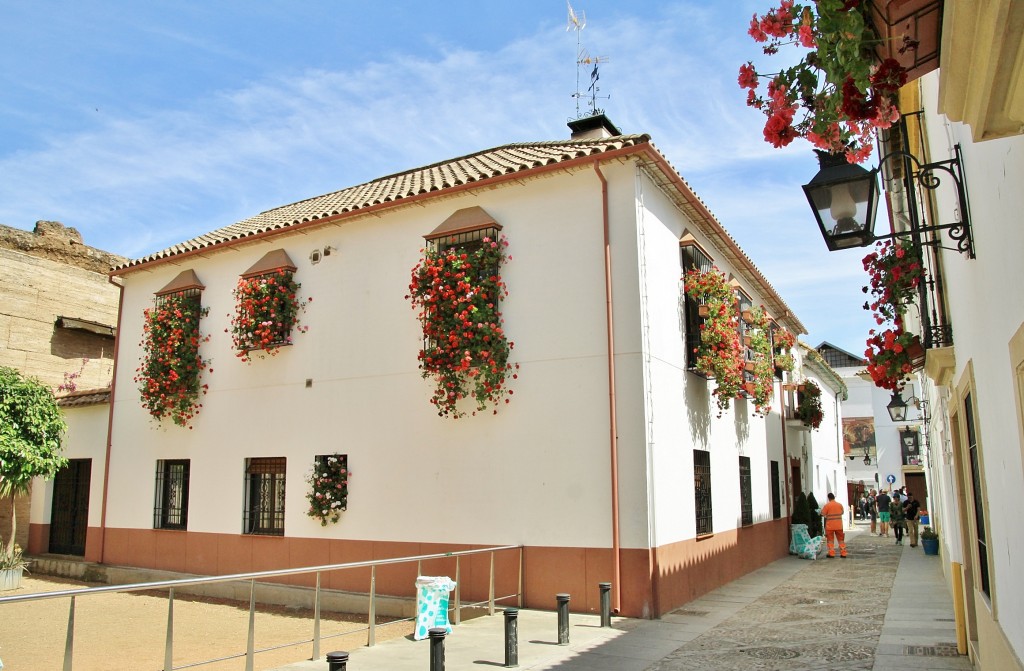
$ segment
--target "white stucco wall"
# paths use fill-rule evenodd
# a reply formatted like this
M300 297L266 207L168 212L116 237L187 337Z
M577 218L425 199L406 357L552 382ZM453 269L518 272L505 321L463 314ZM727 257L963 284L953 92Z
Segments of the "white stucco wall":
M102 497L107 429L109 414L109 405L104 403L95 405L61 408L68 428L63 440L63 456L69 459L91 459L88 525L92 527L100 526L102 514ZM33 480L30 522L34 524L49 524L51 520L51 506L54 481L38 479ZM143 501L152 501L152 481Z
M1024 556L1024 537L1020 533L1020 493L1024 487L1024 460L1022 456L1020 392L1014 385L1014 362L1010 359L1009 342L1024 323L1024 293L1018 289L1024 279L1024 267L1020 259L1024 244L1024 229L1019 222L1024 203L1024 136L973 143L970 128L934 112L938 91L937 73L921 79L932 161L950 158L953 144L961 144L977 259L942 250L944 285L951 316L956 366L952 384L961 390L972 383L983 485L993 596L991 604L982 600L979 607L991 610L990 616L1002 624L1002 630L1019 658L1024 658L1024 626L1009 624L1024 622L1024 578L1013 562ZM945 224L955 220L955 203L950 192L938 194Z

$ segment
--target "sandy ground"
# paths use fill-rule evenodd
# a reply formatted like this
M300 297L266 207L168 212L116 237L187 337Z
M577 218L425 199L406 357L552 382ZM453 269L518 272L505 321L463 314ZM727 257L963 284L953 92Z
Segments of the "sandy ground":
M168 610L166 592L104 594L75 598L74 671L138 670L155 671L162 670ZM190 667L206 660L241 656L195 667L213 671L244 671L248 628L248 603L174 594L174 668ZM42 671L63 668L69 609L68 597L0 605L0 656L4 671ZM255 619L255 650L295 644L255 655L255 669L265 669L312 658L313 612L276 606L258 607ZM366 644L366 616L321 613L321 655L334 650L350 650ZM18 590L0 592L4 596L88 587L94 584L26 574ZM378 642L412 634L412 622L400 622L376 628L375 637Z

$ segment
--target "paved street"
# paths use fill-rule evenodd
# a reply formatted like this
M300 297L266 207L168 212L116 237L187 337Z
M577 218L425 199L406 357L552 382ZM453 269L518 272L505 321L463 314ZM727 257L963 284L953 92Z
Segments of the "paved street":
M557 618L553 612L519 611L519 669L573 671L612 669L623 671L680 671L687 668L708 671L837 671L972 670L967 657L957 655L951 596L941 569L945 558L925 556L920 547L898 546L861 528L848 533L849 558L806 560L788 557L702 597L656 621L616 619L611 629L602 629L596 616L574 614L570 619L570 645L557 646ZM445 640L446 671L459 671L504 665L503 618L498 615L466 621ZM351 650L348 671L426 671L429 667L429 642L399 639ZM327 671L326 661L308 661L281 667L276 671Z

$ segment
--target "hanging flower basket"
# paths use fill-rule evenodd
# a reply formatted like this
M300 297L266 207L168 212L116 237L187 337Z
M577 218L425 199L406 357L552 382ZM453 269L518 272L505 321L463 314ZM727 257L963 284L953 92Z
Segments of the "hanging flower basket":
M924 349L917 335L904 331L901 327L897 326L878 333L872 330L867 342L868 347L865 352L865 356L868 360L867 370L876 386L893 391L902 390L906 383L907 376L920 369L924 363Z
M412 270L408 298L419 312L424 344L418 355L423 378L433 380L435 386L431 400L441 417L459 418L467 414L459 406L462 399L473 398L478 412L490 407L495 414L501 402L508 404L513 391L507 387L508 376L515 380L518 366L507 361L514 344L506 336L499 302L509 294L500 273L508 243L504 238L494 240L484 236L479 246L465 250L458 246L424 250L422 259Z
M201 306L201 295L197 292L183 292L159 297L155 306L144 311L142 358L134 379L138 386L142 405L155 420L171 419L175 425L191 428L191 422L202 406L198 398L207 392L208 386L200 381L202 371L208 367L209 361L199 355L199 345L209 340L209 336L201 336L199 328L201 318L207 315L209 310Z
M778 6L762 16L754 15L747 34L763 45L765 55L773 55L788 47L807 50L797 64L770 75L758 72L751 61L740 67L738 82L740 87L748 90L747 105L762 111L768 118L763 131L764 139L775 147L784 147L800 136L817 148L835 154L844 154L850 163L861 163L871 155L875 130L888 128L899 119L895 93L907 81L904 67L892 57L877 62L876 49L882 39L869 20L871 2L857 0L820 0L811 4L796 4L791 0L782 0ZM763 77L769 81L766 94L758 95L759 80Z
M864 308L873 312L876 322L880 325L886 321L893 321L904 314L908 306L916 300L918 288L924 276L924 267L920 252L910 240L893 241L885 240L879 243L874 251L864 257L862 264L869 277L869 285L862 288L862 292L870 294L872 300L864 303Z
M749 321L746 329L751 342L749 349L751 359L747 361L746 368L753 384L753 391L749 392L755 401L755 413L764 416L769 412L774 395L774 366L772 357L771 332L768 316L763 307L758 306L749 311Z
M716 380L716 387L713 392L720 412L730 408L731 400L738 396L743 382L744 366L743 349L738 331L738 318L736 294L724 276L716 267L705 272L695 269L688 271L683 278L684 294L708 307L708 315L700 326L700 345L694 350L697 355L696 367L699 372Z
M306 495L309 505L307 515L320 521L322 526L339 521L341 512L347 509L348 483L351 474L347 467L347 459L344 455L334 454L316 458L312 471L306 480L310 488Z
M292 331L306 332L307 328L299 325L299 317L311 300L305 301L299 299L298 294L301 284L295 281L291 270L279 269L270 273L240 278L233 293L236 307L231 319L230 331L237 358L249 364L254 357L275 356L282 347L292 344Z

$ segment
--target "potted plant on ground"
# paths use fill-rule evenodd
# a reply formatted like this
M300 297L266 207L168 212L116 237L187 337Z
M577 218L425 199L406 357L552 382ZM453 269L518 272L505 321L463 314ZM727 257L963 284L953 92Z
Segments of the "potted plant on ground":
M64 419L51 390L36 380L22 376L16 369L0 366L0 498L10 498L11 514L10 530L5 542L0 544L0 589L12 589L18 587L26 562L15 540L17 530L15 504L17 496L28 493L33 477L52 478L67 462L61 454L63 433L67 430Z
M922 547L926 555L938 555L938 535L931 526L924 526L920 535Z

